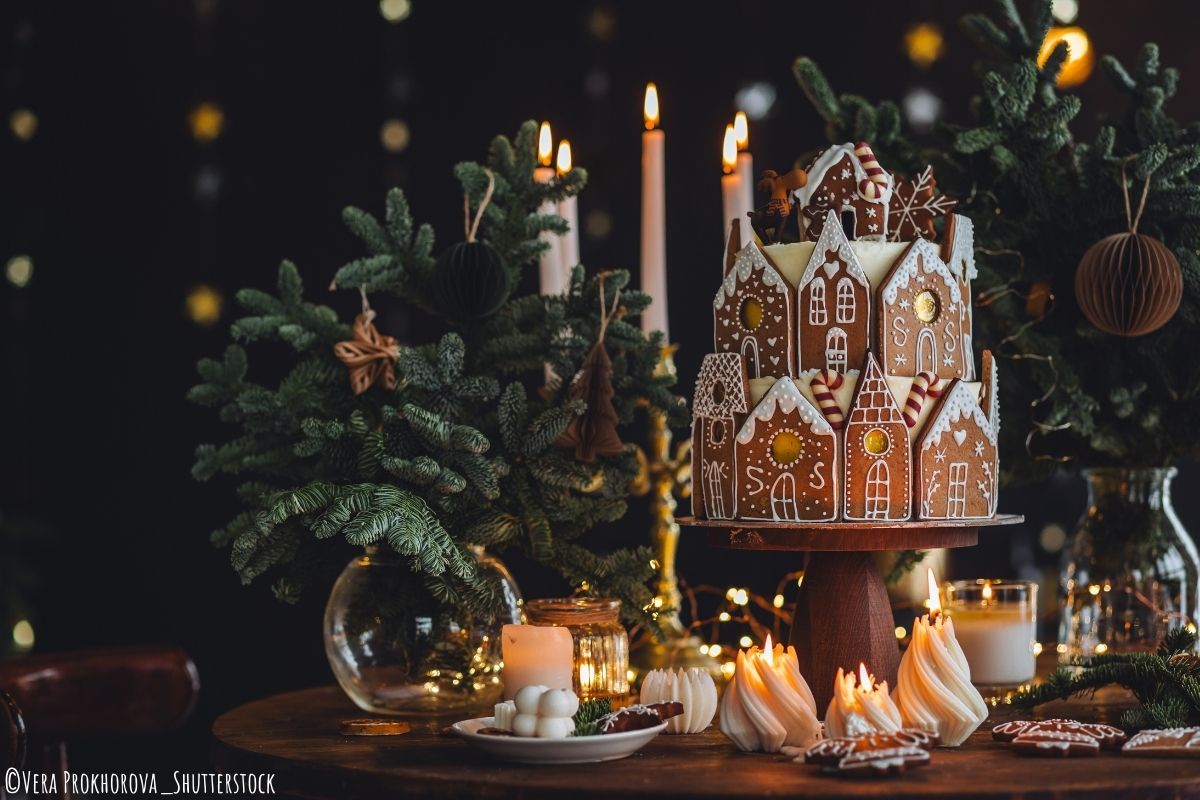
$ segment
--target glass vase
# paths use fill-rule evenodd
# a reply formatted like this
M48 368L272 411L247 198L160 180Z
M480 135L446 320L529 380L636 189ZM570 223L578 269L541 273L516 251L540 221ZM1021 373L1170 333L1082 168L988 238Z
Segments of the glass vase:
M435 714L490 709L501 695L500 672L502 668L500 632L503 623L522 621L521 597L514 580L502 562L479 547L473 547L481 579L492 577L500 588L504 610L492 621L481 620L433 598L408 563L389 548L372 546L348 564L333 586L325 611L324 632L326 654L339 685L355 704L367 712L382 714Z
M1170 629L1194 624L1199 600L1200 561L1195 545L1171 505L1170 485L1177 472L1174 468L1112 468L1084 470L1088 491L1088 505L1065 552L1060 582L1061 610L1058 651L1063 663L1095 654L1152 650Z
M627 704L630 691L629 678L629 637L619 618L620 600L576 597L570 598L532 600L525 606L529 624L566 627L572 634L574 653L574 690L581 700L607 698L617 707Z

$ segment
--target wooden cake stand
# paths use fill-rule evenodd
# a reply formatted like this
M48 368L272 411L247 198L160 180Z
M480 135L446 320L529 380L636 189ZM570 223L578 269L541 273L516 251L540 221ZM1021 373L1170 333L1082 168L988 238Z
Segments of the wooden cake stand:
M679 525L708 528L710 545L739 550L805 552L809 555L789 637L797 652L800 668L814 694L819 709L824 709L830 700L837 668L854 669L862 661L876 677L895 689L899 657L893 617L885 585L872 554L883 551L966 547L976 545L980 528L1018 524L1023 516L1001 514L991 519L878 522L839 521L806 526L796 523L678 518Z

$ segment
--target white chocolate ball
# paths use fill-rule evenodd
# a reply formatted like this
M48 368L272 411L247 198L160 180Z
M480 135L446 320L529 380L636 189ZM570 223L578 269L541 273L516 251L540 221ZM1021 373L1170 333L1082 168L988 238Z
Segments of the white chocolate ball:
M539 736L539 720L536 714L519 713L512 719L512 732L515 736L522 737L532 737Z
M515 693L514 700L517 711L521 714L527 714L536 715L538 712L539 701L542 695L548 691L547 687L543 685L530 685L522 688Z
M572 718L579 708L579 701L576 695L569 689L553 689L542 694L538 703L538 715L542 718Z
M574 721L570 718L562 718L558 717L552 718L543 717L538 719L536 727L536 736L540 738L557 739L567 738L573 733L575 726Z

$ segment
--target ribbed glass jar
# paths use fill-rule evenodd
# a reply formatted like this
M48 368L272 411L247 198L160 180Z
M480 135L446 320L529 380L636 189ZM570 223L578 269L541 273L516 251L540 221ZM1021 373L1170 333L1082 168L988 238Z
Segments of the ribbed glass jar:
M532 599L524 604L528 624L566 627L572 634L574 650L574 690L581 699L609 698L617 706L627 701L629 693L629 637L619 618L620 601L613 599L585 598Z

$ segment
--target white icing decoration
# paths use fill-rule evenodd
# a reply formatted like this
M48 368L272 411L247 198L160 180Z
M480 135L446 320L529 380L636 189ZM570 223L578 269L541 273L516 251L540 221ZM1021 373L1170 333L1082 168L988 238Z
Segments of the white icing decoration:
M988 716L988 708L979 692L971 683L969 665L954 635L952 620L941 615L931 622L928 616L914 620L912 641L900 661L895 697L905 727L936 731L941 737L943 746L955 747L963 743Z
M710 725L718 709L718 696L714 681L707 671L697 668L692 668L685 670L652 670L645 676L640 690L639 703L646 704L677 701L683 705L683 714L668 721L665 733L671 734L697 734L703 732Z
M919 275L917 269L918 255L923 263L923 273L934 274L942 279L948 290L952 304L961 304L962 296L958 284L950 270L940 257L935 246L925 239L917 239L910 246L901 260L891 271L880 292L881 299L889 305L896 303L900 290L908 287L910 281L924 282L924 275Z
M798 411L802 421L809 426L812 432L821 435L833 435L833 429L814 405L808 400L790 377L784 376L777 381L756 406L743 425L736 438L738 444L749 444L755 436L756 420L770 421L779 409L786 414Z
M996 445L996 435L975 398L973 392L965 382L957 381L924 430L921 446L923 450L940 445L942 435L951 430L952 426L966 420L972 421L992 445ZM960 445L967 435L965 429L954 432L954 437ZM963 433L962 439L957 433Z
M714 309L718 310L724 307L725 299L733 297L737 291L738 284L748 280L753 271L762 271L761 281L764 285L780 294L787 295L789 288L788 284L766 258L760 249L753 242L745 246L737 255L733 267L724 278L723 282L714 299Z
M848 157L854 173L856 186L860 181L867 180L867 174L855 150L854 144L849 142L839 145L832 145L820 154L806 170L808 178L806 185L793 191L793 196L803 208L811 205L814 192L822 188L827 172L844 157ZM893 188L893 179L889 173L888 182L881 195L874 203L883 209L885 221Z
M962 277L964 270L968 279L973 280L978 277L973 248L973 223L968 217L958 214L954 214L954 234L947 263L948 267L955 276Z
M836 270L836 265L832 271L825 265L834 263L825 261L826 254L831 250L837 252L839 258L846 266L846 272L870 292L870 283L855 252L845 234L835 212L830 211L827 215L821 234L810 256L797 288L801 291L813 280L818 269L823 269L830 278Z
M966 429L959 429L953 431L953 436L957 444L960 445L965 441L967 434Z
M693 404L694 415L701 417L731 417L735 414L747 413L749 407L747 386L743 366L743 357L736 353L712 353L704 357L696 383ZM719 381L724 387L724 397L719 404L713 401L713 388Z

